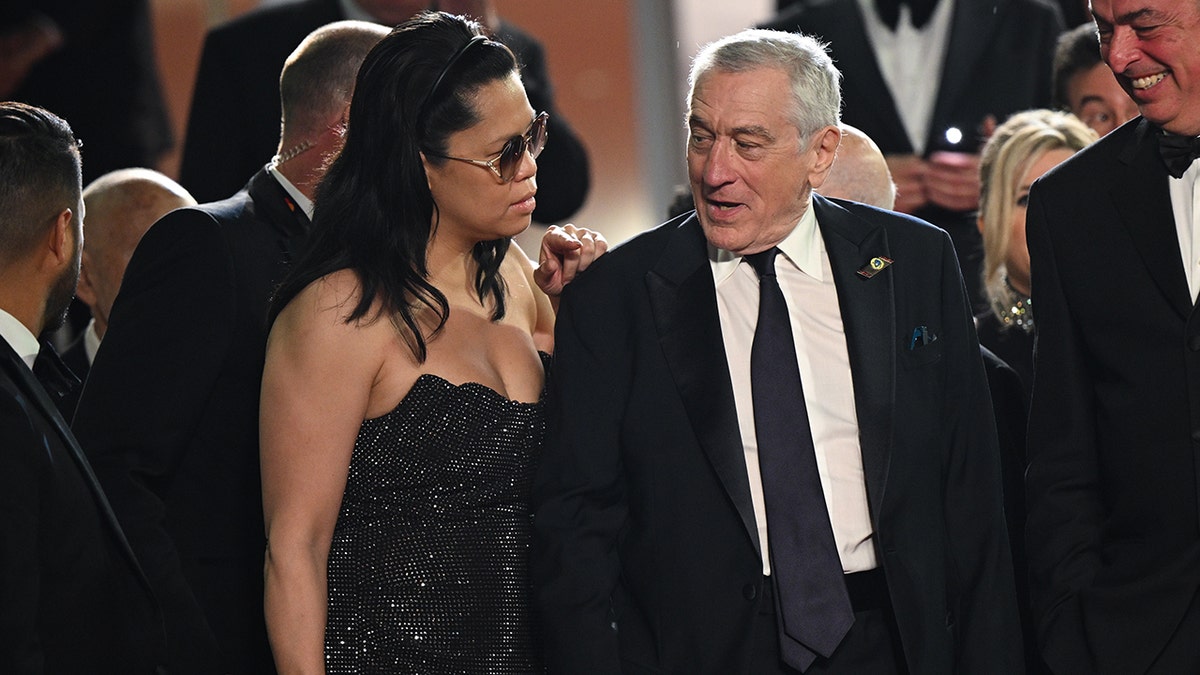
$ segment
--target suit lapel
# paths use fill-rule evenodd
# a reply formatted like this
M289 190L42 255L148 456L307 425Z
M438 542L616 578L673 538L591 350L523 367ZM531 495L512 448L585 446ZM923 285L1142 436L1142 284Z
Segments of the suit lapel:
M877 519L890 465L889 441L892 435L896 360L894 349L888 348L896 340L893 276L889 268L869 279L856 273L875 256L891 257L885 228L865 222L833 203L814 193L813 203L835 281L849 355L867 492L873 515Z
M938 120L948 120L957 102L969 88L980 85L970 80L972 69L985 52L997 24L997 17L1003 13L1009 0L994 0L990 2L962 1L955 2L944 63L933 114L931 127L926 143L927 148L937 147L936 131L940 126ZM975 130L962 130L967 133Z
M1112 183L1113 201L1117 211L1149 273L1172 307L1186 320L1193 308L1178 242L1168 184L1168 175L1158 154L1155 127L1142 119L1130 143L1119 155L1122 167Z
M7 342L0 338L0 365L14 382L29 398L34 407L50 424L62 445L75 463L91 491L102 519L106 521L122 550L136 571L141 582L149 589L149 585L133 552L106 497L83 452L62 416L32 372L24 363Z
M645 278L653 318L662 350L697 438L740 517L749 537L761 555L731 381L726 360L712 273L707 257L705 240L697 220L692 216L679 225L656 265Z

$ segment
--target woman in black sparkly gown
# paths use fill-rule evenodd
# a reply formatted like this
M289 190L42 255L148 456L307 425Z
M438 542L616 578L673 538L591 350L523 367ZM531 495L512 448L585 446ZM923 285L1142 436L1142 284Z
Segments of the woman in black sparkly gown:
M512 55L504 45L480 36L478 24L446 14L428 12L396 28L368 56L359 74L344 145L317 194L311 242L277 293L262 392L262 473L267 534L266 613L272 646L280 673L520 673L541 671L537 631L530 612L526 560L530 529L529 488L543 433L542 399L547 355L552 349L553 309L546 293L554 293L605 246L587 230L554 229L543 242L539 270L509 241L528 226L534 205L536 158L545 141L545 115L531 110Z

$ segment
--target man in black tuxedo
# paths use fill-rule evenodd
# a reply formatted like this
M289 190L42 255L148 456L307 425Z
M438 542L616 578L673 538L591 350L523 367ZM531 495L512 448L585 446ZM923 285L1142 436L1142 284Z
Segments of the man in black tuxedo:
M995 431L979 349L952 245L945 233L914 218L813 194L829 171L838 142L838 73L818 42L791 33L747 31L705 47L693 65L687 166L697 209L633 239L604 257L566 291L558 318L546 446L534 489L533 581L542 616L551 673L988 673L1021 671L1021 643L1001 498Z
M915 215L949 231L954 242L972 302L981 309L987 306L981 278L982 242L974 219L979 200L978 153L994 125L1017 111L1050 105L1051 71L1056 40L1063 27L1058 9L1044 0L876 0L865 9L862 0L803 0L781 12L763 27L802 32L829 41L832 56L844 76L844 120L872 137L887 157L898 191L896 210Z
M281 77L284 119L277 157L254 176L243 190L227 200L173 211L146 232L130 261L74 420L74 427L163 605L174 673L269 673L273 671L262 609L264 542L258 452L258 397L267 337L266 314L270 296L309 225L312 193L329 153L337 149L358 66L387 29L370 22L346 22L324 27L305 40L290 57Z
M1041 653L1056 673L1200 673L1200 463L1200 330L1197 214L1193 200L1200 169L1189 146L1200 132L1200 4L1193 0L1092 0L1102 57L1142 113L1038 180L1031 192L1027 221L1037 333L1028 444L1028 558Z
M194 91L182 161L180 182L201 201L219 198L233 191L271 156L280 118L277 79L285 58L309 32L326 23L343 19L371 20L391 27L436 4L430 0L298 0L256 10L212 30L206 37ZM550 112L549 141L539 159L539 197L533 220L547 225L567 219L583 205L591 182L586 150L564 117L557 111L541 45L536 40L513 25L498 20L495 27L496 36L513 50L521 66L521 77L534 110Z
M33 367L42 357L36 335L61 323L79 277L83 213L79 145L66 122L45 110L17 103L0 103L0 599L0 673L154 673L164 655L163 624L150 587L87 461L64 420L34 376Z

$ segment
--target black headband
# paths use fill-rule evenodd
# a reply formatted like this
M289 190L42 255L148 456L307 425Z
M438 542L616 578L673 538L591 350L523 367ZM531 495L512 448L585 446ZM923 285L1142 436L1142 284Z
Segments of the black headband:
M442 70L427 94L424 101L421 106L421 110L425 109L431 101L449 72L460 59L476 44L485 42L489 39L483 35L476 35L460 47L450 59Z

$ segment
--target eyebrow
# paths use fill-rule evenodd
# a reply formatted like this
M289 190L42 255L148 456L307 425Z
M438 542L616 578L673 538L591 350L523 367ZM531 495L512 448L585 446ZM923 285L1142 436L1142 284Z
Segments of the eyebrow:
M732 137L749 136L766 140L774 141L775 137L768 128L760 125L750 125L746 126L736 127L728 134ZM692 130L697 128L712 132L710 125L701 117L693 113L688 119L688 125Z
M759 125L752 125L750 126L738 127L733 130L732 136L750 136L766 140L773 141L775 137L767 128Z
M1079 101L1078 105L1081 107L1090 103L1096 102L1102 104L1106 103L1104 99L1100 96L1096 95L1089 95L1084 97Z
M1127 12L1116 17L1115 20L1118 25L1126 25L1132 23L1137 20L1147 18L1158 21L1165 20L1168 15L1161 11L1151 8L1142 8Z

